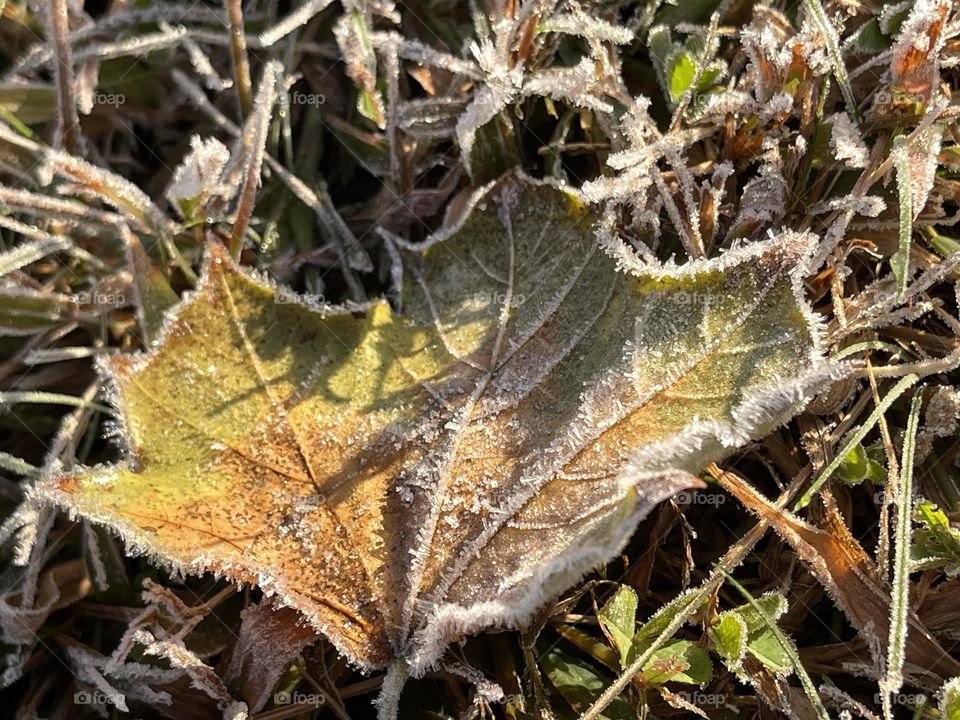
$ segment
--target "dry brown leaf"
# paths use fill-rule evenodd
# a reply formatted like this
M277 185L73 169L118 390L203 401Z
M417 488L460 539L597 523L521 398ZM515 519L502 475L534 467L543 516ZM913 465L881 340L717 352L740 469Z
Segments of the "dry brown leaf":
M787 233L682 267L641 265L618 241L595 239L596 216L564 190L512 176L474 197L464 222L408 258L401 315L382 302L354 311L317 307L236 267L221 248L212 246L199 289L175 310L156 349L139 357L110 358L101 365L123 419L130 452L125 462L64 473L41 484L44 498L116 530L133 548L187 572L215 571L237 582L252 582L299 612L354 662L366 669L394 666L386 693L398 693L407 669L418 675L434 665L450 642L487 628L522 626L537 609L620 550L649 508L695 481L691 473L789 418L825 382L846 371L824 360L796 268L813 244L809 235Z

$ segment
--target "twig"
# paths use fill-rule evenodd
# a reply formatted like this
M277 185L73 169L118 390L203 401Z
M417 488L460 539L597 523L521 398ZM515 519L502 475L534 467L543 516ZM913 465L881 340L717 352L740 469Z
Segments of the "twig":
M276 62L270 62L265 68L257 98L255 112L250 116L248 126L244 132L244 139L247 144L247 155L243 173L242 186L230 240L230 251L233 259L239 259L246 233L255 203L269 127L280 81L281 65Z
M262 47L270 47L293 32L300 27L304 25L330 5L333 0L309 0L259 36L259 42Z
M71 54L68 7L66 0L50 0L49 11L49 22L55 57L54 67L57 90L57 126L55 136L55 144L64 148L68 153L76 154L79 146L80 135L79 118L77 110L74 84L73 63Z
M228 17L231 35L231 51L235 85L237 92L241 117L246 118L252 110L252 87L244 26L242 6L241 0L227 0Z

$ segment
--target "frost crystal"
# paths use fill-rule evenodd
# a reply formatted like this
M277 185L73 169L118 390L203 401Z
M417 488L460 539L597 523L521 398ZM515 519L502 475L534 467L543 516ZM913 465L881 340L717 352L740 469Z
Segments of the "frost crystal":
M175 171L170 185L166 192L166 197L179 212L183 213L185 206L200 202L205 198L220 191L223 172L230 157L229 150L216 138L201 139L199 135L191 139L191 150Z
M869 152L857 128L846 113L837 113L831 117L832 131L830 145L835 151L836 159L842 161L851 168L865 168L869 159Z

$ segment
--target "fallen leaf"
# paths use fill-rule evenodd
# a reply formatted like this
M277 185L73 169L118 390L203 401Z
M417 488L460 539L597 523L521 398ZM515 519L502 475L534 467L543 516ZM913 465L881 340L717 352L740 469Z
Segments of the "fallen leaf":
M81 599L91 591L92 587L81 559L74 559L51 567L40 574L35 591L29 594L25 601L25 591L21 586L0 594L0 641L14 645L33 645L38 639L37 633L50 614Z
M246 608L242 613L237 642L231 654L226 676L227 681L237 683L241 689L241 694L251 712L258 712L266 705L274 688L284 672L306 647L318 639L315 631L310 625L302 623L302 616L295 610L289 607L275 608L269 601Z
M939 79L940 55L944 42L943 32L951 7L949 0L919 0L913 7L894 45L891 65L892 87L900 104L926 106L935 92Z
M121 417L129 459L52 476L39 487L44 498L118 532L132 549L187 573L214 572L237 582L256 583L280 605L296 608L347 657L366 671L390 665L421 675L439 659L450 642L491 627L521 627L537 609L622 548L639 521L656 503L697 482L691 473L790 418L822 385L846 371L822 358L814 319L802 298L798 267L815 238L790 232L682 266L644 266L617 243L595 239L597 216L564 190L511 175L475 196L462 222L408 257L400 314L381 301L360 310L316 306L236 266L221 246L211 245L199 288L172 311L157 347L144 355L105 358L99 366Z

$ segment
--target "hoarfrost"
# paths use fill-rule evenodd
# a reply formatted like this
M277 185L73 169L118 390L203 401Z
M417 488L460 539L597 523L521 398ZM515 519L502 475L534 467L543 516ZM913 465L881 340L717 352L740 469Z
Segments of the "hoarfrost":
M403 317L395 317L384 302L368 304L362 316L275 300L277 288L233 264L222 249L212 247L200 285L170 316L157 349L135 359L103 361L121 406L148 374L176 419L162 429L173 455L165 462L200 480L172 503L163 483L150 480L164 449L151 446L133 472L123 465L82 470L42 484L45 497L117 530L134 547L186 574L211 569L234 580L255 581L287 615L288 649L300 648L318 631L363 669L398 666L391 678L421 675L438 662L450 642L488 627L517 627L550 599L621 548L651 505L696 481L691 472L790 417L825 382L847 371L822 359L819 326L799 291L799 270L814 244L811 235L784 233L681 266L639 260L617 240L609 211L604 222L560 188L514 175L477 193L455 226L417 247L393 244L416 281L402 290ZM229 709L225 690L202 662L187 654L182 640L203 614L152 585L148 607L132 624L101 674L114 682L134 646L144 646ZM718 203L731 167L722 163L701 187L674 144L626 150L614 160L625 172L659 172L653 157L670 157L685 207L677 222L689 222L698 191L713 193ZM262 705L264 688L282 661L251 636L237 652L232 669L262 660L263 685L244 690L251 709ZM244 437L222 433L205 406L238 412ZM132 409L126 431L134 450L151 434ZM183 524L142 523L143 513L157 502L157 517L187 516ZM624 134L642 138L649 127L636 115L625 122ZM389 682L380 709L385 718L395 710ZM778 184L772 157L759 181ZM676 402L684 410L643 420ZM218 383L208 383L211 358L217 366ZM165 350L175 336L176 362ZM437 262L451 253L463 263Z
M869 152L856 125L851 120L846 113L838 113L829 118L832 127L830 145L835 151L836 159L842 161L851 168L865 168L869 159Z
M204 198L222 193L222 178L223 172L230 158L229 150L216 138L201 139L200 136L193 136L190 144L191 150L174 172L171 183L166 193L166 197L178 212L183 213L184 203L202 202Z

